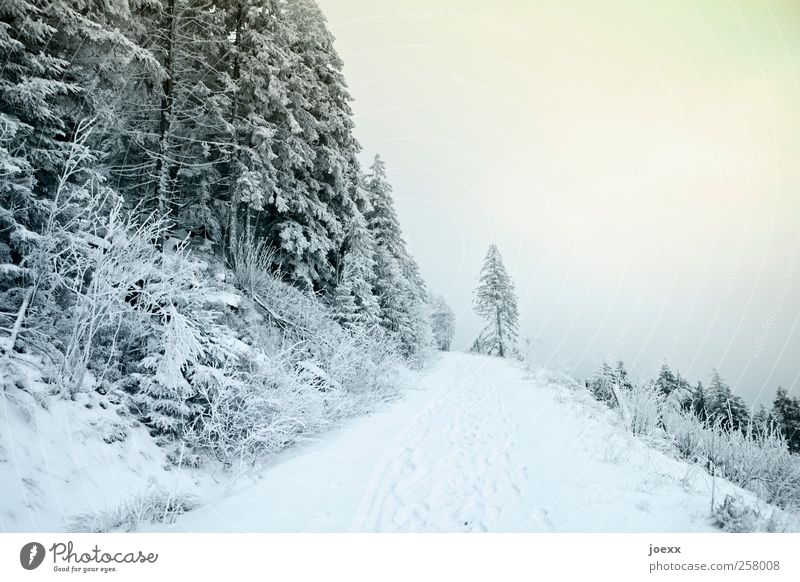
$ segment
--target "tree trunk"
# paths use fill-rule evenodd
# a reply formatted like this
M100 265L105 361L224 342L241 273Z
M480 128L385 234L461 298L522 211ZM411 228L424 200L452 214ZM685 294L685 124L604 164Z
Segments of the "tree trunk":
M17 340L22 328L23 324L33 291L33 287L26 291L21 305L19 309L7 344L4 351L7 355L14 351Z
M235 85L240 77L240 63L239 52L241 48L243 21L245 13L245 3L241 1L237 4L232 71L231 77ZM232 189L231 206L229 220L229 248L233 248L237 244L238 232L238 214L241 196L237 187L234 182ZM236 128L239 105L238 87L235 87L232 103L232 111L231 118L234 129L233 141L234 145L232 174L235 182L237 170L236 165L239 154L238 132Z
M177 0L168 0L168 4L164 27L166 34L166 41L164 57L164 67L166 76L162 84L162 92L159 123L159 151L156 163L157 193L158 214L165 217L170 211L171 170L167 161L171 127L171 123L174 95L174 56L177 19Z
M496 308L496 320L498 344L499 348L499 353L500 357L505 357L505 352L502 335L502 329L500 309L498 305Z

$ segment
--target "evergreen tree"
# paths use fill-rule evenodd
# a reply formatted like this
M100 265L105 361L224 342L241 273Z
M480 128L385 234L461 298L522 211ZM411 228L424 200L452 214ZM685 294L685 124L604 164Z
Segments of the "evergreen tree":
M375 282L374 260L375 250L375 243L365 225L361 224L353 227L344 256L340 279L333 294L332 305L336 317L344 326L360 325L370 327L378 324L380 320L380 307L377 299L373 293L373 289Z
M614 378L617 384L621 388L628 389L632 389L632 383L630 382L627 370L625 368L624 364L621 360L617 362L616 367L614 371Z
M655 384L658 388L665 396L669 396L677 387L677 381L675 376L665 361L661 367L657 378Z
M518 331L518 308L514 285L504 266L502 258L496 244L490 244L479 278L479 284L475 291L474 304L476 312L485 320L485 326L479 337L480 350L484 353L501 357L512 356L517 353Z
M682 407L686 405L686 403L690 402L692 398L693 390L688 380L676 371L675 376L675 388L672 392L672 396L677 403Z
M617 373L607 362L603 361L600 367L590 380L586 383L587 387L595 398L611 407L617 406L617 401L614 392L616 386L619 386L619 379Z
M424 347L430 323L425 316L427 292L416 262L407 250L392 199L392 189L386 175L385 164L377 154L363 185L369 206L366 215L367 225L376 243L375 262L375 282L374 293L378 297L381 314L381 323L388 332L396 337L404 354L408 357L416 356Z
M115 80L111 75L92 92L101 96L93 100L98 111L109 110L102 116L108 128L102 143L113 184L125 195L128 202L147 214L169 215L175 229L204 232L218 239L221 229L218 200L224 195L225 164L232 148L230 127L224 116L229 110L231 88L224 77L223 63L229 46L222 11L213 5L189 0L154 0L146 2L131 3L131 13L120 26L132 43L142 48L150 58L137 58L119 70Z
M800 452L800 398L793 398L789 396L787 390L782 387L778 387L771 411L771 416L784 437L791 452L796 453Z
M24 0L10 0L0 3L0 51L3 55L3 66L0 72L0 227L0 242L3 246L6 264L1 273L5 276L17 276L24 274L19 265L38 243L38 235L51 209L51 198L69 155L71 131L68 100L82 90L79 86L62 80L70 62L53 54L49 42L57 30L47 22L46 14L35 3Z
M741 397L732 393L730 388L721 377L717 371L713 370L707 394L707 406L708 420L712 422L719 422L723 429L740 430L746 427L750 420L749 414L746 405Z
M431 310L431 323L434 340L437 348L443 351L449 351L451 347L455 331L455 315L452 310L447 304L443 296L439 295L431 295L429 299L429 303Z
M692 412L698 419L705 422L708 418L708 401L706 391L702 383L699 380L695 387L690 388L689 396L681 402L681 407L685 410Z
M286 92L285 101L288 113L279 125L281 141L287 143L286 152L275 152L277 160L282 166L288 163L295 178L290 183L300 187L280 192L267 214L266 236L284 253L283 264L294 270L294 278L306 282L319 291L335 286L335 259L340 253L350 226L368 206L365 193L361 187L361 171L357 156L361 148L354 136L350 97L342 71L343 64L333 45L333 37L326 27L323 13L312 0L294 0L280 4L291 59L284 71Z

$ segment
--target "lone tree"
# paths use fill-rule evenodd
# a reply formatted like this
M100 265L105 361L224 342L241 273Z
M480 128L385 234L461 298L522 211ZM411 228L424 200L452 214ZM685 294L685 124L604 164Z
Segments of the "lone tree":
M518 330L518 308L514 285L504 266L500 252L495 244L490 244L479 278L479 285L475 291L474 304L475 310L487 323L473 345L473 350L490 355L504 357L517 354Z
M448 351L450 350L455 330L455 315L443 296L430 294L429 298L430 316L433 336L435 345L440 351Z

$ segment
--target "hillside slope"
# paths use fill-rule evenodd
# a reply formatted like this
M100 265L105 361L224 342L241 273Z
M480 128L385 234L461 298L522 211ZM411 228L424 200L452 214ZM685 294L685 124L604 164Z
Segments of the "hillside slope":
M691 532L719 531L709 518L712 478L697 466L679 462L626 433L614 413L591 399L585 391L543 371L531 373L508 361L458 353L447 353L416 378L417 385L404 399L371 416L351 421L319 444L277 460L254 484L187 514L171 526L158 526L161 531L374 531ZM753 497L732 484L716 479L717 500L732 492L754 502Z

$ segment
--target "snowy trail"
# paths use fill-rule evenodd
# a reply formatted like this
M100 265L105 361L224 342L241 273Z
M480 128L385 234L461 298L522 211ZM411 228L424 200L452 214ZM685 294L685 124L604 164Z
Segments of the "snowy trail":
M707 518L711 478L699 469L674 460L626 434L611 413L580 392L549 383L544 371L531 376L507 361L452 352L444 355L428 370L418 375L418 384L402 400L373 415L351 421L313 447L278 460L250 485L188 514L167 529L175 531L433 531L446 532L469 531L717 531ZM718 495L734 486L717 481Z
M459 529L486 531L486 520L499 515L500 505L514 488L509 452L508 417L495 380L474 367L475 360L457 356L450 358L426 379L438 393L434 401L400 436L387 451L364 496L364 501L354 518L353 529L363 531L434 531L451 530L455 524Z

